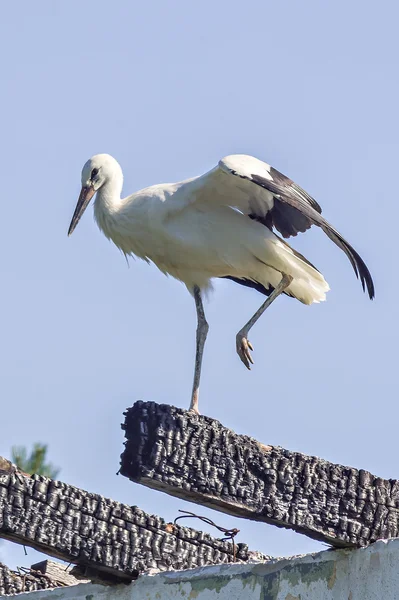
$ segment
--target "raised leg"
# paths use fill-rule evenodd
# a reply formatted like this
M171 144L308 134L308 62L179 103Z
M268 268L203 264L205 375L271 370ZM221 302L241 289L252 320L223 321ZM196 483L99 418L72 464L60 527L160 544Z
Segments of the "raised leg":
M202 301L199 287L195 286L194 289L194 296L197 314L197 320L198 322L196 336L196 349L195 366L192 396L189 410L198 414L199 414L198 405L199 389L203 352L209 326L206 320Z
M247 338L249 331L258 320L264 312L272 303L290 284L293 278L289 275L283 274L281 281L267 299L238 333L236 337L236 346L237 352L241 360L250 371L250 363L253 364L254 362L250 353L251 349L253 352L253 347Z

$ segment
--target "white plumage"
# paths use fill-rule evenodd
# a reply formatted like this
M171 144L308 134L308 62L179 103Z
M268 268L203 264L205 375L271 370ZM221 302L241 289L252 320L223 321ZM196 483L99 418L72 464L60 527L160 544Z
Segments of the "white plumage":
M183 282L195 298L198 317L196 367L190 408L198 412L198 391L203 349L208 328L203 311L201 292L208 291L214 277L227 277L239 283L253 287L269 297L255 315L237 334L237 352L248 369L252 360L249 350L253 348L247 338L249 330L271 302L283 292L307 304L323 301L329 287L322 274L301 255L289 247L272 229L276 229L286 238L317 224L346 254L371 299L374 295L374 288L370 273L359 255L321 215L321 209L317 202L292 181L265 163L251 156L236 155L223 158L216 168L199 177L176 183L151 186L122 199L121 195L123 180L122 170L114 158L106 154L100 154L91 158L84 166L82 172L82 189L69 230L71 234L93 195L97 192L94 209L95 218L100 229L127 255L133 255L154 264L163 272Z

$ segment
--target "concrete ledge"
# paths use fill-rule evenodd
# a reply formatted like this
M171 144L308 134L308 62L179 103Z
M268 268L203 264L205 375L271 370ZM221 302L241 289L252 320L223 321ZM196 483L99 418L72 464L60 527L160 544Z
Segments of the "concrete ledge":
M378 539L399 537L399 481L382 479L365 471L330 463L319 458L263 444L248 436L236 434L216 420L167 405L161 405L151 402L138 402L127 411L123 427L126 437L125 450L121 457L121 473L133 481L184 499L235 515L288 528L338 547L364 546Z
M111 588L90 584L81 584L68 588L61 588L51 591L33 592L28 595L31 600L110 600L158 600L162 598L172 598L176 600L238 600L242 598L250 600L396 600L399 596L399 539L380 541L366 548L351 550L330 550L315 554L260 563L206 567L189 571L164 573L151 576L145 574L129 585L118 585Z

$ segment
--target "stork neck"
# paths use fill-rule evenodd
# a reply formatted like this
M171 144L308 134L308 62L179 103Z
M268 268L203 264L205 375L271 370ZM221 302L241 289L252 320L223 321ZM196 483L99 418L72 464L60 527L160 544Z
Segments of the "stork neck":
M114 176L106 181L100 189L97 194L96 202L103 208L111 212L117 208L120 204L121 200L121 194L123 182L119 177Z

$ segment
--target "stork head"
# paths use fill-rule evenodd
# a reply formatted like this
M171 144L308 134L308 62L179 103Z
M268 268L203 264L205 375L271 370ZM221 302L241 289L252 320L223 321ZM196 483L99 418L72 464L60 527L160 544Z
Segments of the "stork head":
M97 154L88 160L83 167L81 177L81 181L82 187L75 210L70 225L68 232L68 236L72 234L80 219L90 202L95 193L107 183L115 180L120 187L123 179L121 168L118 162L111 156L107 154Z

